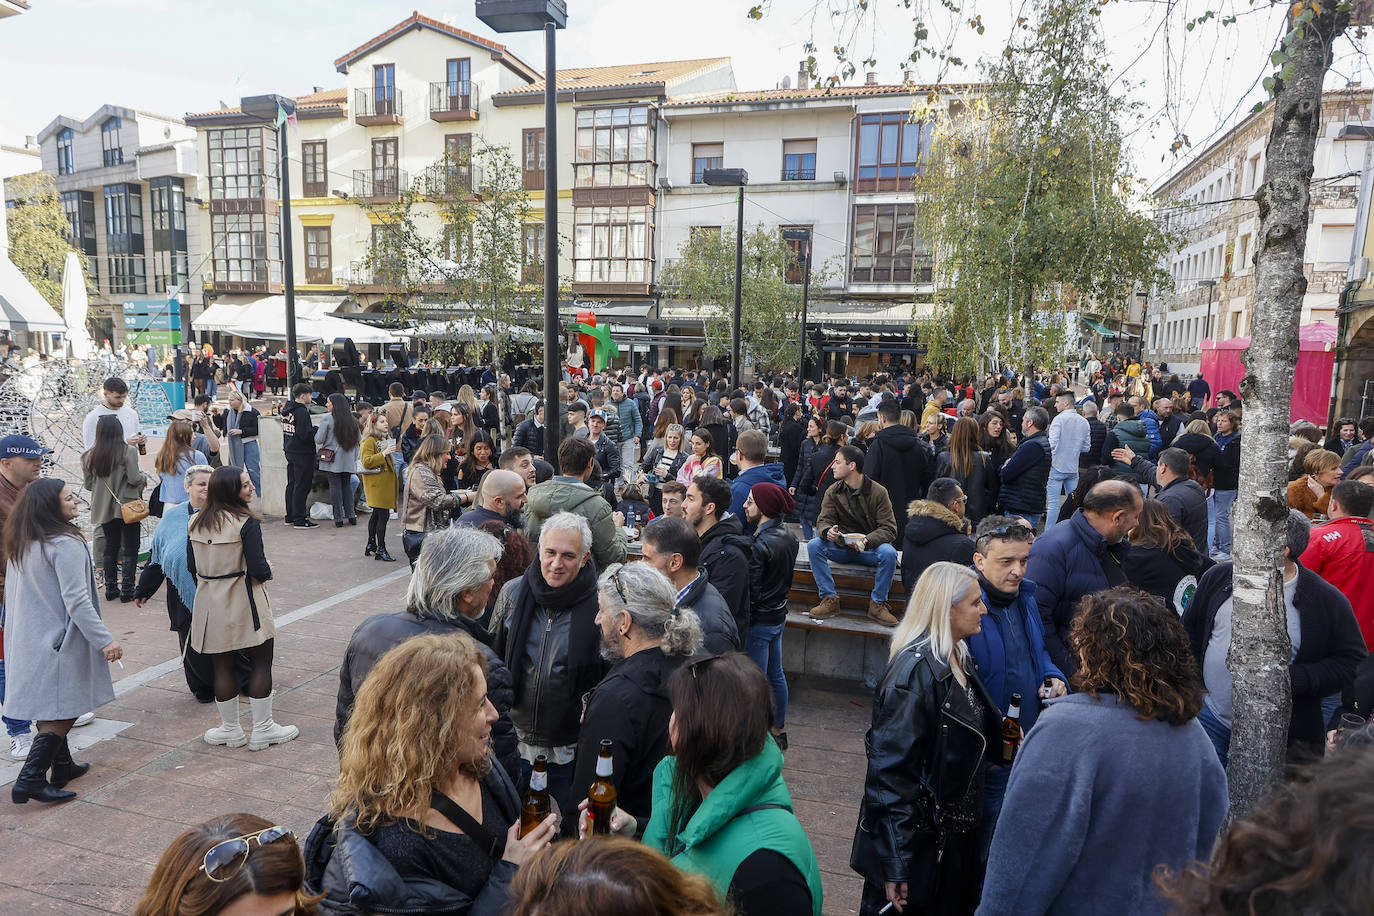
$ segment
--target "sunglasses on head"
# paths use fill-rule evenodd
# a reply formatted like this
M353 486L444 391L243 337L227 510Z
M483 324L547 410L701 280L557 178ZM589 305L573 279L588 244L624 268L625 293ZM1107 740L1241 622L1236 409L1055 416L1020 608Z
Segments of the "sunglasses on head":
M221 842L212 847L206 852L201 868L212 882L221 882L227 880L247 861L253 840L260 846L275 842L285 837L293 836L291 829L283 826L273 826L257 832Z

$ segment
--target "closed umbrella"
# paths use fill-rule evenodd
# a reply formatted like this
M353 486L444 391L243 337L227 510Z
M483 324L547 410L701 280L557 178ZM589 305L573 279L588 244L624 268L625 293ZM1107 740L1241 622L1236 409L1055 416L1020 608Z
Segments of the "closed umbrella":
M94 347L86 326L89 304L84 274L76 252L68 252L64 266L62 300L68 350L72 357L80 359L92 358Z

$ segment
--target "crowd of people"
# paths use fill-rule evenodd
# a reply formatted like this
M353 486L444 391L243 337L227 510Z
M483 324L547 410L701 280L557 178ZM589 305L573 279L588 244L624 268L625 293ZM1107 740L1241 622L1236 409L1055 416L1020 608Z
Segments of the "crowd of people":
M891 630L887 666L876 684L850 865L863 879L861 913L1298 913L1287 901L1340 908L1354 891L1312 870L1331 850L1282 827L1374 768L1359 722L1374 701L1367 637L1374 636L1372 423L1340 422L1328 437L1295 425L1283 582L1292 650L1290 748L1294 762L1329 755L1259 813L1224 830L1232 714L1230 514L1236 498L1241 407L1236 397L1117 355L1085 363L1086 392L1062 373L958 381L908 373L802 384L789 377L761 378L738 390L708 371L623 371L566 378L547 405L534 385L515 393L504 376L453 397L394 386L377 406L297 385L281 412L288 525L311 529L305 500L323 473L337 528L369 515L363 554L388 563L387 520L398 518L411 575L404 605L359 624L341 660L335 724L340 773L328 806L307 838L244 813L215 819L178 837L164 853L137 913L216 912L241 899L275 913L822 913L821 869L784 779L788 693L782 649L795 573L804 552L819 598L811 619L845 614L835 574L871 577L866 617ZM239 391L228 412L204 402L173 422L150 476L138 469L142 434L126 425L117 377L92 415L85 469L109 599L145 601L163 586L191 694L218 711L207 744L264 751L299 734L273 717L271 577L244 439L256 440L257 416ZM88 766L73 760L66 739L77 718L114 698L109 667L123 652L101 620L101 598L72 487L40 475L44 448L28 438L0 438L0 514L5 517L6 726L36 722L12 800L62 803ZM156 480L163 504L147 567L136 577L137 529L125 510ZM615 782L614 810L592 814L597 784ZM532 791L550 799L536 818L523 813Z

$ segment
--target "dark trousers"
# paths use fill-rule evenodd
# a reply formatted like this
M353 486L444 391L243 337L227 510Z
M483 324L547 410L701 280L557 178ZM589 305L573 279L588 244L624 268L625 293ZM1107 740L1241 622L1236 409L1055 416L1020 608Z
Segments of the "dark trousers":
M137 523L125 524L120 516L101 525L104 536L103 564L107 594L117 588L122 597L132 597L135 589L135 573L137 564L141 526ZM118 560L123 547L123 561Z
M314 458L287 454L286 521L292 523L302 522L308 520L308 500L314 477Z
M334 522L340 522L356 518L356 500L350 486L350 473L325 472L328 479Z

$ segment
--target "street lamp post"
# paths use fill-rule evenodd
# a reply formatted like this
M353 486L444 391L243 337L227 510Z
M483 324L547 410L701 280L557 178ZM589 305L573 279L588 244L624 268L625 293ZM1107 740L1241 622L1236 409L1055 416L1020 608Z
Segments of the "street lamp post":
M735 282L732 324L732 348L731 369L732 387L738 389L741 383L741 326L742 292L743 222L743 191L748 182L748 172L741 168L722 169L703 169L702 183L714 186L733 186L737 188L737 220Z
M275 125L279 150L279 172L281 207L281 224L280 233L283 257L287 370L287 383L288 391L298 380L298 366L299 358L297 348L292 228L290 210L289 155L286 117L296 112L294 99L275 94L241 98L241 112L256 119Z
M476 17L498 33L533 31L543 31L545 39L545 169L544 196L545 249L543 271L544 293L544 351L545 459L556 461L560 428L558 412L559 352L557 209L558 198L556 97L557 87L556 54L556 29L566 28L566 3L562 0L476 0Z
M1214 289L1217 284L1216 279L1205 279L1199 281L1199 285L1206 286L1209 290L1209 294L1203 335L1202 339L1205 340L1210 336L1210 331L1211 313Z
M804 385L805 374L804 370L807 339L806 334L809 284L811 265L811 249L812 231L808 228L783 229L782 236L785 241L794 241L800 243L799 249L803 263L803 277L800 330L800 344L797 382L800 391Z

